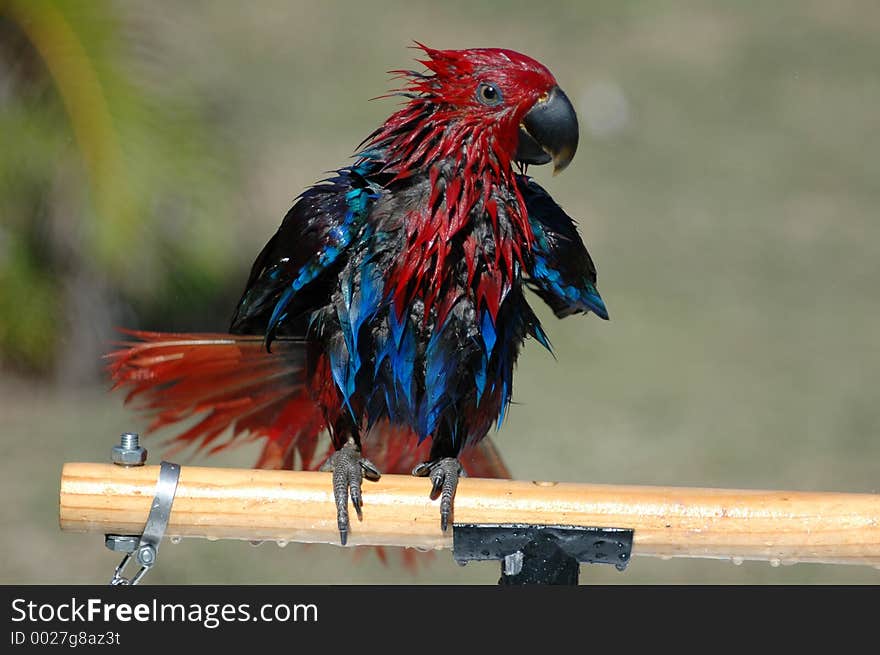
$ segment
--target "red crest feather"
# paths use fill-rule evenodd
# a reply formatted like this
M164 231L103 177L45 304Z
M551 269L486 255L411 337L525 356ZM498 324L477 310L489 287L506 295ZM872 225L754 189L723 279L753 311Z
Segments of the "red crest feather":
M474 210L487 213L494 229L494 256L482 258L483 271L477 280L476 298L494 317L513 280L515 263L524 264L524 252L530 250L533 238L524 203L514 181L513 162L517 144L519 124L527 111L557 84L554 77L542 64L520 53L502 49L437 50L416 42L427 57L419 60L430 72L392 71L408 81L398 92L410 100L365 142L363 153L380 153L385 162L384 171L394 174L394 180L404 180L418 173L429 173L432 184L430 196L406 218L408 246L388 289L394 293L396 309L401 315L417 295L425 300L425 313L429 312L447 272L446 258L452 238L467 226ZM465 248L470 277L475 279L479 244L470 241ZM480 87L490 83L498 92L498 102L488 105L479 98ZM499 224L499 198L507 198L503 211L511 227L503 232Z

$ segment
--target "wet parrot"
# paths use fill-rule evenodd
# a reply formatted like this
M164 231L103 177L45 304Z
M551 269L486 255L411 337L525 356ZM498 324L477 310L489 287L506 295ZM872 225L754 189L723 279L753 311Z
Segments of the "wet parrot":
M262 441L258 467L331 470L340 541L345 544L351 530L349 507L362 519L363 479L377 480L383 471L429 477L431 498L439 501L439 529L447 530L459 476L510 477L487 434L503 423L512 395L515 362L528 337L550 350L550 341L529 303L528 288L560 317L591 313L607 320L608 313L596 285L596 269L572 218L526 172L530 165L552 164L555 173L564 170L575 155L580 131L574 107L548 68L528 56L506 49L437 50L419 44L421 71L393 71L404 81L391 95L403 97L400 108L360 143L350 164L303 191L256 259L226 333L181 334L135 331L108 356L114 385L151 418L150 430L181 425L174 443L212 452L248 440Z

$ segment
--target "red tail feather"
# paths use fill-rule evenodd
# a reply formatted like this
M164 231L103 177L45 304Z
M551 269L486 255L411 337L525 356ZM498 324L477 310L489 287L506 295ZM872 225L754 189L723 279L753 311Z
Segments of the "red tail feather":
M316 436L324 430L322 412L307 395L302 372L302 344L278 340L272 353L266 352L261 337L220 334L176 334L134 331L126 331L137 340L121 344L124 348L108 354L109 370L115 389L127 389L126 403L136 402L139 410L152 418L148 432L193 419L198 421L172 440L172 454L190 446L213 453L236 444L260 438L266 438L266 451L275 452L282 448L286 459L291 460L298 451L304 468L309 468L314 454ZM229 438L218 444L217 440L231 427Z

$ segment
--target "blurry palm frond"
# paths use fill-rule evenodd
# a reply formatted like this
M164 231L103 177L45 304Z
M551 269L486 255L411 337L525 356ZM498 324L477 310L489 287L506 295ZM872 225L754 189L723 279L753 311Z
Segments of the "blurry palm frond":
M171 82L159 48L152 45L150 32L130 9L121 17L115 4L102 0L10 0L0 3L0 345L0 358L26 370L49 371L61 348L77 349L78 335L102 334L134 305L139 312L161 316L170 304L189 306L194 312L222 287L235 237L222 227L232 205L229 180L234 166L196 93ZM117 308L97 316L89 307ZM103 296L97 303L88 301L96 292Z

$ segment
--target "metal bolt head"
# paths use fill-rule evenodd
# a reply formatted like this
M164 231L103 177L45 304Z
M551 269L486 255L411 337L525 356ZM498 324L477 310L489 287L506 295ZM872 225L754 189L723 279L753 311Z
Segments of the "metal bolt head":
M505 556L503 562L503 572L505 575L512 576L519 575L522 571L524 559L524 554L521 550Z
M147 457L147 451L143 447L129 448L117 444L112 447L111 454L111 459L113 463L125 466L143 466Z
M147 544L139 548L137 558L140 564L144 566L151 566L155 562L156 556L156 551L151 545Z

